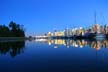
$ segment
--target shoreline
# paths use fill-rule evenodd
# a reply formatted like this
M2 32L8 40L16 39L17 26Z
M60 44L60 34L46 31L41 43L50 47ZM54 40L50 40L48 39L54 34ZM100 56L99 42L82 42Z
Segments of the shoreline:
M28 39L25 37L0 37L0 41L23 41Z

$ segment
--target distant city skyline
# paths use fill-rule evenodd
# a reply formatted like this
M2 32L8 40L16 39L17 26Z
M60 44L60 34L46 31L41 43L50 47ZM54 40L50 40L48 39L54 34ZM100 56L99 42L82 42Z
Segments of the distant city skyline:
M96 17L97 23L98 23L102 25L104 24L108 24L108 1L106 0L0 0L0 24L4 24L8 25L10 21L13 21L19 24L23 24L26 30L26 36L33 35L33 36L43 34L47 32L52 31L56 28L58 30L62 30L66 28L67 27L71 28L74 27L86 27L90 26L94 24L94 14L95 10L97 14L97 19Z

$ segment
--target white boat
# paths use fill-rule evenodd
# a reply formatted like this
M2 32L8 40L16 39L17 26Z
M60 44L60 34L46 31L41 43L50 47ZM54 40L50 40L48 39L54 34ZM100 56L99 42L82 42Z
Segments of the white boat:
M95 38L99 40L102 39L106 38L105 37L105 35L103 34L96 34L96 37Z

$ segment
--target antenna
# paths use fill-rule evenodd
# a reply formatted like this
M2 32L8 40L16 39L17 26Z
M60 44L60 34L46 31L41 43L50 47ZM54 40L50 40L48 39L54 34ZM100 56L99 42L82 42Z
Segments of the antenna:
M106 22L104 15L102 14L103 19L102 24L104 24L105 26Z
M94 23L96 24L97 23L96 18L96 10L94 13Z

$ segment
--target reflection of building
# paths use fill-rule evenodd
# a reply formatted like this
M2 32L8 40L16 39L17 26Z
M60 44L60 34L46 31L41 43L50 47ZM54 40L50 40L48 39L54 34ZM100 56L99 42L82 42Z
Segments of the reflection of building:
M108 41L106 40L102 43L104 43L104 47L107 48L108 48Z
M95 48L97 50L99 50L103 47L108 48L108 41L107 40L95 41L97 40L93 41L80 40L76 40L64 39L55 39L53 40L49 39L44 40L46 41L40 40L39 41L39 42L42 41L49 44L50 45L52 45L53 43L54 47L54 48L58 48L59 45L63 45L67 47L68 48L72 46L76 48L81 48L85 46L90 46L88 47Z
M101 46L101 42L99 41L95 41L97 42L92 42L93 44L93 48L97 49L95 50L100 50L102 45Z
M57 44L65 44L65 40L54 40L54 43Z
M52 41L53 40L48 40L48 44L51 45Z

